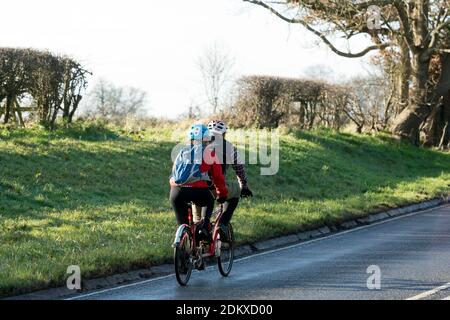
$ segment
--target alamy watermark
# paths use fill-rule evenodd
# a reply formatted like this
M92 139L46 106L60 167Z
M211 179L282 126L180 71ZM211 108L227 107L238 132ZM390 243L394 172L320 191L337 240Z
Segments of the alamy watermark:
M230 150L231 145L219 137L215 137L215 140L210 143L204 148L203 152L195 152L193 158L194 163L200 163L203 161L209 164L216 163L232 165L236 162L236 164L247 164L260 166L260 175L275 175L279 172L280 150L280 139L277 130L236 130L229 136L225 140L231 142L238 152L237 160L234 156L233 150ZM180 150L186 147L187 141L176 145L172 150L171 155L172 160L174 162ZM217 156L214 159L208 156L210 150L214 150ZM178 133L173 133L173 140L180 136ZM223 156L223 150L225 150L225 156Z
M381 29L381 20L382 16L381 15L381 8L375 5L372 5L368 7L367 12L367 26L369 30L377 30Z
M370 275L367 279L366 285L369 290L380 290L381 288L381 270L379 266L377 265L371 265L366 269L366 273L370 274Z
M67 279L66 284L68 289L71 290L80 290L81 288L81 270L79 266L77 265L69 265L67 269L66 273L70 275Z

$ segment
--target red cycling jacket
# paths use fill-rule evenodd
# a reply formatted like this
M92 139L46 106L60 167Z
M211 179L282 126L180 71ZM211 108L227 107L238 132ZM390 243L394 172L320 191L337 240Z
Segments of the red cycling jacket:
M222 166L217 158L214 150L210 148L211 152L205 151L203 161L200 167L200 171L203 173L209 172L209 174L215 187L218 198L223 198L227 197L228 193L227 186L226 188L225 178L222 171ZM182 185L182 187L203 188L208 188L208 182L204 180L200 180L195 182ZM170 186L179 186L173 180L171 177L170 182Z

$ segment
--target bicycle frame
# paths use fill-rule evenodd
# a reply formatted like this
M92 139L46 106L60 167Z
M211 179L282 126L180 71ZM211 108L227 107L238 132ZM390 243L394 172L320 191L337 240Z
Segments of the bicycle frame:
M182 240L183 231L187 228L189 228L191 232L192 236L192 240L191 247L195 249L194 256L199 256L199 258L204 258L214 256L221 253L216 251L216 245L218 241L218 223L222 217L223 211L223 204L217 210L213 212L212 216L216 216L213 232L212 242L209 244L208 251L200 256L197 252L199 248L196 245L197 241L196 240L196 231L197 226L202 222L194 223L193 222L192 210L193 209L189 208L188 215L188 224L184 224L179 226L176 233L174 242L172 247L175 247L179 246ZM220 245L217 247L220 248Z
M212 216L216 216L213 232L212 241L209 246L209 250L208 255L205 256L207 257L214 256L218 256L218 253L220 256L220 252L217 252L217 249L220 248L220 244L218 242L218 234L219 236L218 229L219 221L220 221L223 214L223 205L221 204L219 208L215 211L213 212Z

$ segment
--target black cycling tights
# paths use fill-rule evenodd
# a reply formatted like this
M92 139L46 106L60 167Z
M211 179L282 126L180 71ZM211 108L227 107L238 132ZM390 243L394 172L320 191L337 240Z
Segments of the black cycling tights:
M188 209L191 202L198 206L202 207L206 207L205 215L205 219L209 220L212 214L214 208L214 204L215 200L211 192L208 188L177 187L172 187L170 193L170 201L173 208L175 212L178 225L179 224L188 224Z
M239 198L234 198L227 200L224 204L224 208L223 206L224 211L220 222L226 225L229 223L236 208L238 206Z

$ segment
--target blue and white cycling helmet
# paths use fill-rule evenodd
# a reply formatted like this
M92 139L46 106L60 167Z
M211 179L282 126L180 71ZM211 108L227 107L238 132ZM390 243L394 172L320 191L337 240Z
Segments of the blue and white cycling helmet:
M208 123L208 128L211 133L216 134L220 134L222 135L226 133L228 128L224 121L220 120L213 120Z
M206 141L211 141L212 136L206 125L200 124L193 124L189 130L187 135L189 140Z

